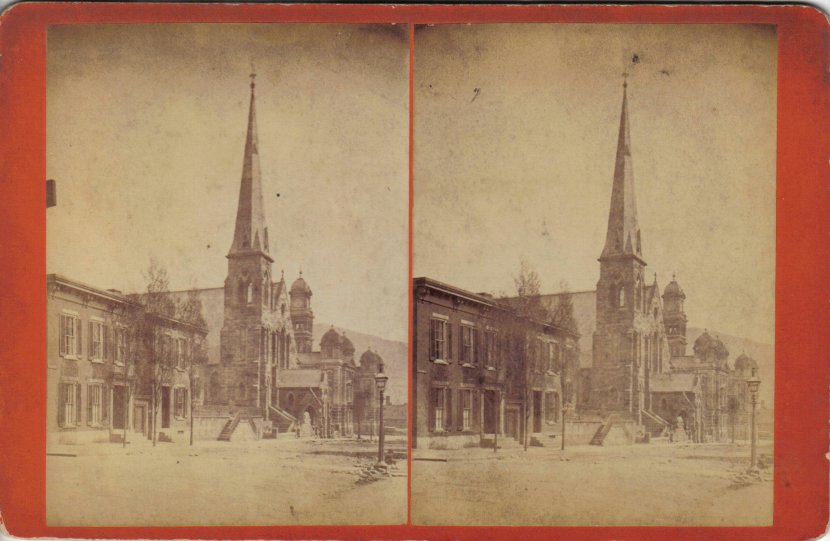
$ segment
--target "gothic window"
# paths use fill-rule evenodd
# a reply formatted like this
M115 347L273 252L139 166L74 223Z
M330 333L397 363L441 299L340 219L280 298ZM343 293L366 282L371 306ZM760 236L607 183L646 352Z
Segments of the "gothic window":
M638 230L636 235L637 243L637 253L641 253L641 238L640 231Z
M621 308L625 306L625 289L621 284L617 284L613 290L615 292L617 307Z
M654 307L653 310L653 316L656 321L658 317L658 311L657 307Z
M252 282L248 282L247 287L247 303L250 303L249 304L253 302L253 286Z

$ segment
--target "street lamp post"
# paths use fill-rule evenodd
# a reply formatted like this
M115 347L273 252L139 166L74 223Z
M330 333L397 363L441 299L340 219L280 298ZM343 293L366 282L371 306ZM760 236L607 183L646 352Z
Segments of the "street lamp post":
M384 423L383 418L384 396L384 391L388 378L388 376L383 372L384 366L382 362L379 365L379 370L375 377L376 387L378 391L379 408L378 427L378 461L376 467L385 470L387 466L384 459Z
M756 375L756 369L752 368L752 376L747 381L747 385L751 395L751 403L752 407L751 414L751 453L750 470L754 470L756 467L756 408L758 391L761 381Z

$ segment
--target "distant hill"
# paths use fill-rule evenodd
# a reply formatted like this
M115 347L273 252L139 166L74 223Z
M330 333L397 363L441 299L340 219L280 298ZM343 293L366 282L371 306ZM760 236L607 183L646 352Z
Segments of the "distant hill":
M355 361L359 363L359 358L369 347L383 358L385 372L389 377L387 388L387 393L391 398L392 403L398 404L407 402L408 396L408 348L406 343L397 341L389 340L347 329L339 326L333 327L339 332L345 332L347 337L351 340L355 348ZM315 323L313 327L313 335L315 339L315 349L319 349L319 338L332 327L327 323Z
M773 345L758 342L717 332L715 329L708 329L708 333L720 339L729 351L729 365L733 368L735 359L743 353L757 361L759 369L757 375L762 381L759 391L759 400L765 402L767 407L772 407L774 394L775 358L775 351ZM693 343L703 333L705 329L687 327L687 354L693 354Z

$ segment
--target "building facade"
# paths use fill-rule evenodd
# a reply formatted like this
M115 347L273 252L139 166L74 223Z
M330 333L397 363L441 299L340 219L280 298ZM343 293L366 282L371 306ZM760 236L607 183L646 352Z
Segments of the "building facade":
M142 339L135 331L136 319L127 308L142 310L134 302L115 290L103 290L51 273L47 278L47 444L63 444L118 441L135 436L153 438L153 432L160 441L184 442L189 440L192 409L202 402L201 390L195 383L200 361L198 353L207 331L204 327L187 323L173 317L142 315L142 325L152 336L152 348L142 347Z
M414 304L412 358L412 374L413 448L455 448L493 444L499 436L516 442L540 444L550 435L557 432L563 403L572 402L573 398L563 398L563 368L576 360L576 333L544 322L522 318L507 299L495 299L486 295L473 293L427 278L416 278L413 283ZM524 326L521 341L517 344L515 329L517 324Z

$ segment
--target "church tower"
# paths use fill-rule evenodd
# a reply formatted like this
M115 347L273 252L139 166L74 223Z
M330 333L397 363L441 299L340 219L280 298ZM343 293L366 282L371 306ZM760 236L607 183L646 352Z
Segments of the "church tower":
M276 289L271 280L272 258L270 254L268 230L264 210L258 147L255 102L255 75L251 74L250 104L237 211L233 240L227 256L228 270L224 286L224 323L221 333L221 359L222 367L221 396L213 398L212 402L262 408L266 400L266 392L270 390L270 351Z
M593 359L590 403L604 411L630 412L637 420L644 406L645 382L644 350L648 347L648 335L653 332L653 317L648 312L644 274L646 263L643 258L641 234L638 221L631 151L627 96L627 83L623 83L622 103L610 206L605 244L599 258L600 272L596 295L596 330L593 336Z
M312 290L302 276L302 270L299 275L290 288L290 308L291 320L294 327L293 331L297 345L298 352L305 353L310 353L312 349L312 344L313 322L314 316L311 307L311 302Z
M673 275L672 281L666 287L662 296L664 310L663 317L670 349L671 357L680 357L685 356L687 341L686 336L687 318L684 309L685 294Z

